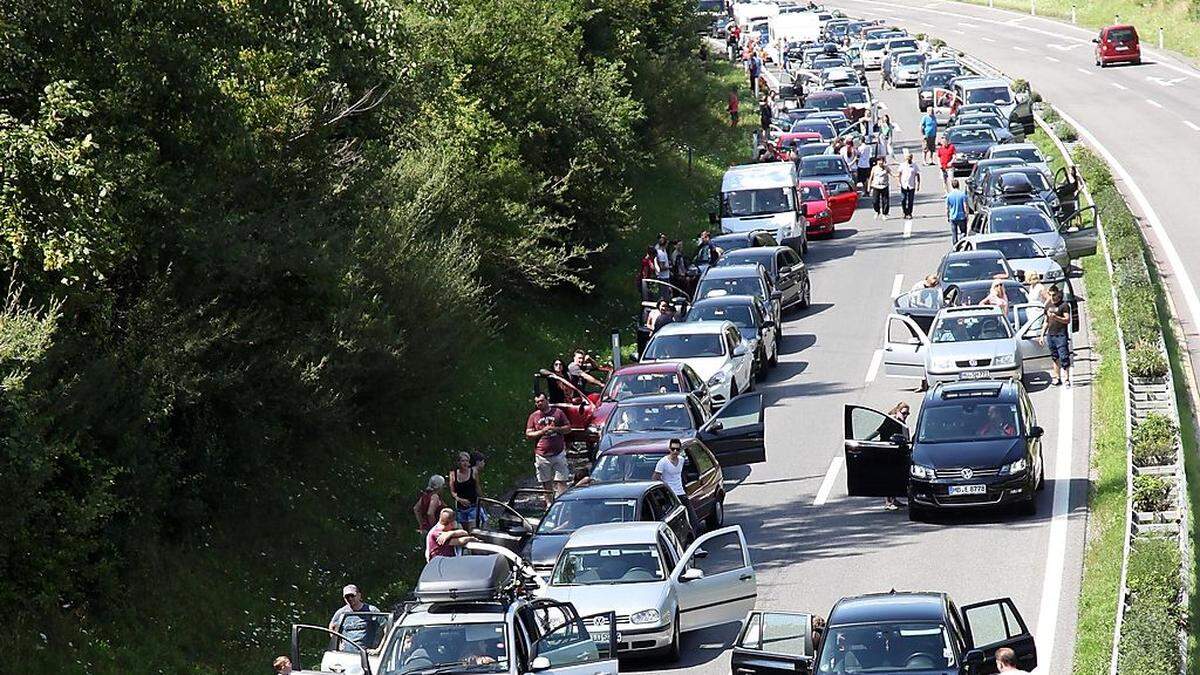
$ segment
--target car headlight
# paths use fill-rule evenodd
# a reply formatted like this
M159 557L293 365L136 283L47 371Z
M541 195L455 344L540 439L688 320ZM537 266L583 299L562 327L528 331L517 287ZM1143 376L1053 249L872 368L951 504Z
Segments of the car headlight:
M1028 466L1028 461L1024 458L1022 458L1000 468L1000 475L1015 475L1024 472Z
M966 158L964 154L965 153L957 152L952 156L956 160L962 160Z
M932 468L917 464L910 464L910 476L919 479L933 479L935 475Z
M955 367L955 360L952 358L934 358L931 362L932 369L943 370L950 369Z
M718 372L708 380L707 384L710 386L714 386L718 385L722 383L727 379L728 375L726 371L723 370Z
M993 361L993 365L1004 366L1010 366L1015 364L1015 356L1012 354L1003 354L995 357Z
M824 218L831 217L831 212L829 209L825 209L815 216L818 218Z
M1058 242L1050 251L1050 256L1056 256L1066 254L1067 249L1066 248L1065 242Z
M658 609L647 609L632 614L630 617L630 622L634 624L643 624L656 623L660 621L660 613Z

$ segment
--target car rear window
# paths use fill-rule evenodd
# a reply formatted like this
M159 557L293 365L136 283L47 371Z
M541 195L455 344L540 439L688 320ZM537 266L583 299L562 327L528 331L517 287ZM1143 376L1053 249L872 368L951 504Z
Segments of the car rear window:
M994 140L993 136L990 129L965 129L951 128L947 133L948 140L953 144L975 143L986 142Z
M828 92L821 96L811 95L806 102L807 105L822 111L832 111L839 110L845 107L847 102L845 96L839 92Z
M923 82L923 87L931 87L936 86L943 87L955 76L952 71L934 71L925 75Z
M846 174L847 168L845 163L839 156L817 156L804 158L801 162L801 176Z
M1011 93L1007 86L997 86L993 87L980 87L967 90L965 98L968 103L987 103L1006 104L1012 101Z
M1128 42L1136 40L1136 34L1134 30L1130 28L1121 28L1119 29L1114 29L1109 31L1108 36L1109 40L1119 42Z

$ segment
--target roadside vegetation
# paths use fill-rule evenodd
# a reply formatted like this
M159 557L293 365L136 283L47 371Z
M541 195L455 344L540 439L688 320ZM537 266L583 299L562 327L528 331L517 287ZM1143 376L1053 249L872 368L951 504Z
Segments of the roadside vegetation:
M1167 48L1194 58L1200 57L1200 0L1158 0L1151 2L1135 2L1131 0L1098 0L1087 2L1078 2L1074 0L1036 0L1036 10L1038 15L1070 20L1073 5L1076 11L1076 19L1079 25L1098 29L1103 26L1112 25L1120 16L1120 22L1135 25L1138 29L1141 40L1148 45L1157 46L1159 26L1165 28L1164 43ZM1028 13L1031 7L1029 0L990 0L997 7ZM958 0L972 4L989 5L989 0Z
M359 583L372 603L386 607L401 599L420 566L410 507L429 473L445 473L458 449L486 453L485 493L497 494L529 471L529 451L521 435L532 371L577 345L602 352L610 329L629 324L637 251L658 231L689 238L701 228L721 170L746 152L743 133L727 128L722 109L729 85L743 82L727 65L698 58L694 3L533 2L373 3L339 0L310 13L298 5L191 0L78 6L18 4L0 25L0 158L0 258L10 290L0 325L2 443L0 484L14 499L0 513L0 596L14 609L5 627L8 669L53 672L260 672L285 646L292 621L327 622L342 583Z

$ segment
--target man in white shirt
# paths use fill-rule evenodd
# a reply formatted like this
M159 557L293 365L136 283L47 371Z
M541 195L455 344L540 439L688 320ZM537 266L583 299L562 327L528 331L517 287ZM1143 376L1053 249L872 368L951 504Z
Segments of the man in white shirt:
M684 465L681 442L678 438L674 438L669 441L668 454L659 459L652 474L651 479L661 481L668 486L686 508L689 522L694 534L697 530L697 517L691 505L683 483L682 476Z
M1005 647L1001 647L996 652L995 657L995 661L998 673L1002 675L1029 675L1027 671L1018 668L1015 652L1011 648Z
M915 192L920 188L920 175L919 168L915 165L911 151L905 153L904 163L900 167L899 176L903 216L904 220L912 220L915 200Z

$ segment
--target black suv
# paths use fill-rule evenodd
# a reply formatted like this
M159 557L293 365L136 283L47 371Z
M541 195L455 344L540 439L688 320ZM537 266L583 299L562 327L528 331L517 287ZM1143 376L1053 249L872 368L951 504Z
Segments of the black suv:
M1020 381L983 381L939 383L926 394L912 440L907 437L907 426L881 412L860 406L846 405L844 416L848 493L853 496L909 496L909 518L920 521L932 509L946 510L1014 503L1027 516L1036 513L1036 492L1044 487L1044 468L1041 448L1042 428L1037 425L1033 405Z
M733 649L731 672L741 675L876 673L920 672L941 675L981 675L998 672L994 664L995 653L1004 646L1014 650L1020 668L1030 672L1038 665L1035 642L1011 599L1001 598L959 607L943 592L887 592L843 598L832 609L824 629L808 614L792 612L752 611Z

